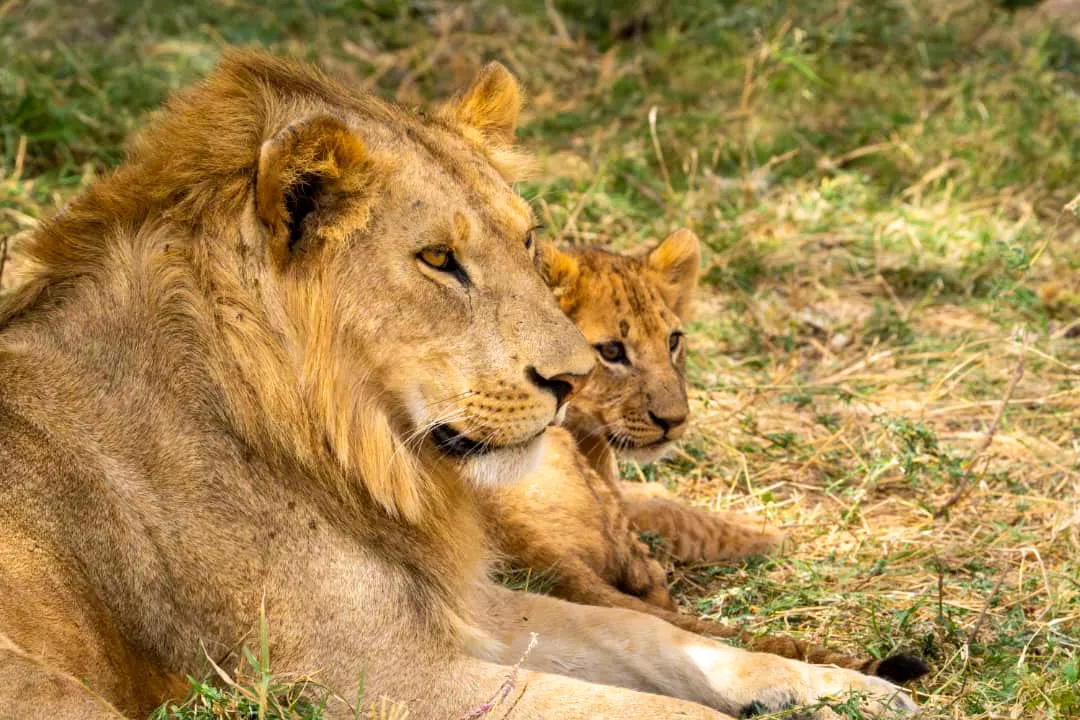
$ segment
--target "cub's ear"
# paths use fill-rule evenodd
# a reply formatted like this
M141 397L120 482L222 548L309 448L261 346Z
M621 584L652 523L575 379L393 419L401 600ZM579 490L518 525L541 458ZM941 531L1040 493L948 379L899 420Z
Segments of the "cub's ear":
M574 257L561 251L550 243L541 243L537 249L537 261L541 275L565 311L568 310L571 292L576 288L580 274L578 262Z
M693 292L696 287L700 260L700 244L698 238L691 230L684 228L674 232L647 254L645 261L648 268L659 275L664 296L670 306L680 318L686 319L689 313Z
M256 217L267 227L271 256L280 270L301 254L311 252L324 242L339 240L366 224L370 209L370 193L374 181L373 164L362 141L340 119L329 116L318 116L287 127L264 142L260 150L255 192Z
M468 88L444 105L440 111L442 115L461 125L476 130L486 142L498 146L509 146L513 144L515 131L523 102L522 94L518 83L512 74L500 63L492 62L484 66Z

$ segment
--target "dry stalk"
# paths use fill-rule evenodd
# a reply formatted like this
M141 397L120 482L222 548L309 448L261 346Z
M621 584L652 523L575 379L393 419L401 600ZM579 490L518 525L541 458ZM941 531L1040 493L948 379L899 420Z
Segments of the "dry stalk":
M530 642L519 660L510 670L501 686L489 700L458 718L458 720L476 720L485 716L505 700L515 688L519 669L536 645L538 637L535 632L530 634Z
M657 126L658 106L652 106L648 112L648 121L653 148L656 155L665 184L668 195L674 195L674 191L664 155L658 137Z
M973 470L976 462L991 444L1014 392L1024 374L1027 345L1026 335L1022 344L1019 358L1013 374L1007 386L999 407L981 442L976 448L967 462L964 473L954 494L943 503L934 513L934 518L940 518L953 506L959 502L967 495L974 475Z
M2 236L0 239L0 289L3 289L3 278L7 256L8 247L9 241L8 236Z
M996 583L988 596L980 614L968 637L968 643L969 645L975 641L982 626L986 618L991 604L998 593L1004 581L1007 571L1003 569L1000 574Z

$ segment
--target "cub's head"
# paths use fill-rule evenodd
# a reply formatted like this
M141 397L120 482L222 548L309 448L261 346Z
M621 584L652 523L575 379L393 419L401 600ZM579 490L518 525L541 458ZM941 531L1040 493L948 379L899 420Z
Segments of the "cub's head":
M594 349L599 365L571 405L569 422L576 432L606 439L620 453L644 462L655 460L683 435L689 413L685 377L685 339L682 328L697 279L700 252L698 238L688 229L676 231L643 257L630 257L599 250L560 251L546 244L543 249L543 271L565 313L572 319Z
M430 114L420 114L341 87L311 69L257 55L232 56L198 91L174 103L157 132L135 144L135 156L152 154L154 142L169 142L186 133L185 144L203 141L210 157L251 140L230 128L239 123L253 136L253 172L238 170L236 184L216 188L215 198L246 193L246 214L237 234L214 246L228 272L210 271L212 284L222 296L222 332L258 395L261 414L279 427L303 426L316 453L327 453L352 477L360 477L372 497L392 512L409 517L422 515L429 479L447 472L481 483L513 481L530 468L544 432L594 365L594 352L558 307L538 271L537 219L511 186L520 159L511 145L522 97L515 79L499 64L486 66L468 89ZM302 412L287 412L298 389ZM175 172L183 157L169 160L162 172ZM279 358L264 357L263 347L276 347ZM283 375L270 374L278 364L287 368Z

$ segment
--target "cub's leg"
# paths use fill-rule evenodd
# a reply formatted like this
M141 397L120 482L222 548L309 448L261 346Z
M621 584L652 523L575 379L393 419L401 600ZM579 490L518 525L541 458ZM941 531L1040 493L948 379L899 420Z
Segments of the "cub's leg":
M686 505L657 483L639 483L622 481L620 487L624 500L624 508L632 527L639 531L655 534L663 540L663 552L677 562L688 563L711 562L737 559L772 553L782 544L783 534L763 520L750 515L728 512L711 512Z
M738 649L686 632L656 618L622 609L583 606L543 596L520 593L493 586L481 588L480 625L502 644L501 662L514 662L528 645L530 633L537 633L539 641L525 661L526 667L600 683L687 699L738 716L781 711L796 705L809 705L827 697L840 697L852 691L867 694L862 702L864 711L876 717L890 711L907 717L918 709L908 695L891 683L847 669L811 665L768 654ZM819 712L817 718L831 717L827 712Z
M11 643L4 635L0 633L0 717L17 717L21 720L122 720L123 716L104 700L81 684L74 678L49 668ZM14 711L13 715L5 714Z

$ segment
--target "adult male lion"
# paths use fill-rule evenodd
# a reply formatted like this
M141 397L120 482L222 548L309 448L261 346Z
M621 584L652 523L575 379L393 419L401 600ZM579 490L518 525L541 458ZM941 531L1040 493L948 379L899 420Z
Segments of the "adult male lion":
M560 405L593 364L592 351L557 307L534 269L530 211L507 184L515 163L510 143L520 103L518 86L501 66L486 67L469 90L428 118L334 84L315 71L252 53L233 53L208 80L170 102L132 144L127 162L40 230L29 252L39 267L0 312L0 713L21 718L140 717L176 690L176 680L198 668L202 648L221 658L254 629L265 604L274 666L278 672L312 672L345 698L354 697L361 675L368 701L385 695L408 704L412 718L455 718L475 708L498 687L534 631L541 637L510 699L487 716L574 718L715 717L715 712L769 709L853 688L887 695L895 689L876 678L746 652L695 637L652 617L499 590L488 582L470 484L519 475ZM911 710L911 700L899 693L880 702ZM339 704L332 717L353 716Z

